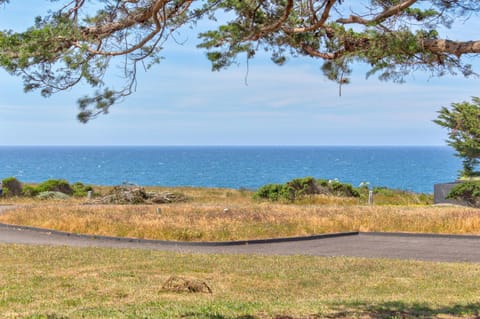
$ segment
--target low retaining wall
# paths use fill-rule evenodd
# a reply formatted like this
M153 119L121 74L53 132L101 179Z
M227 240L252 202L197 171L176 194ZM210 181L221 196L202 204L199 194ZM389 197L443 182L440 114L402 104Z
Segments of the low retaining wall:
M456 200L452 199L446 199L447 196L452 188L460 183L462 183L458 181L454 182L446 183L435 184L434 187L434 204L452 204L461 205L465 205L467 204L463 201Z

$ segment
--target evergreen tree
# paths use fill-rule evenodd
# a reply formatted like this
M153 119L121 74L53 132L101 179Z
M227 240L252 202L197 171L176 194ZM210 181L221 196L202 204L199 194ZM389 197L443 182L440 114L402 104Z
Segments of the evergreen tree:
M448 138L447 143L456 150L456 156L463 158L463 170L461 173L462 176L467 177L480 176L479 172L474 170L480 162L480 98L474 97L471 102L452 103L450 110L444 106L439 112L439 117L433 122L448 129Z

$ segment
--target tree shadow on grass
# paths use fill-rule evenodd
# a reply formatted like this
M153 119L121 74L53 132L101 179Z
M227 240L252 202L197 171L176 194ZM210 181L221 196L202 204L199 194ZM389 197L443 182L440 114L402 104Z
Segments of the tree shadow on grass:
M316 317L318 318L337 319L357 317L361 317L374 319L401 318L445 318L445 316L450 316L447 318L480 318L480 303L476 303L461 305L446 306L434 308L426 304L418 303L409 304L401 302L387 302L380 304L373 305L359 304L354 304L335 308L332 314Z
M225 316L217 314L194 313L194 312L184 314L181 318L190 319L196 318L201 319L323 319L342 319L351 318L374 319L384 319L393 318L397 319L418 318L426 319L431 318L447 318L451 319L456 318L473 318L480 319L480 302L462 305L457 305L434 308L426 304L417 303L409 304L401 302L388 302L380 304L370 305L362 303L349 304L332 307L332 311L327 314L313 314L305 316L295 316L286 314L273 316L274 317L252 315L234 316Z
M209 314L201 313L191 312L185 314L181 316L181 318L188 319L194 319L192 318L199 319L258 319L260 318L251 315L233 316L235 317L229 316L225 316L217 314Z
M260 315L252 315L230 316L218 314L210 314L203 312L188 312L179 317L183 319L344 319L351 318L374 319L397 319L420 318L424 319L445 318L451 319L458 318L464 319L469 318L480 319L480 303L475 303L460 305L446 306L434 308L426 304L417 303L409 304L401 302L386 302L386 303L370 305L363 303L340 304L336 306L331 306L329 312L324 314L314 314L303 316L295 316L287 314L270 316ZM28 317L34 319L68 319L68 317L54 314L42 314Z

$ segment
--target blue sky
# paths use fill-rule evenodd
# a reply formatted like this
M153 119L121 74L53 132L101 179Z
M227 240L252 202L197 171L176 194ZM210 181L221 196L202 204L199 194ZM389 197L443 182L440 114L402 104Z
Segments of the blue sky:
M109 115L100 117L86 125L78 123L76 99L90 91L80 88L44 99L37 93L24 94L21 81L0 70L0 145L445 145L446 131L432 123L439 108L480 94L478 87L479 79L465 79L460 77L429 78L428 74L414 73L403 85L381 82L373 78L366 80L361 66L353 73L352 84L343 87L341 98L338 93L338 86L324 78L320 70L321 62L310 59L292 59L284 66L278 67L265 57L257 58L250 62L247 86L245 80L247 69L245 64L220 72L211 72L209 63L201 50L195 48L195 36L185 33L180 37L188 40L185 45L172 43L165 48L163 62L146 73L140 71L137 92L122 103L114 106ZM27 24L33 16L26 10L38 10L34 5L27 7L26 0L15 1L0 10L0 28L5 29ZM448 35L452 40L473 35L476 28L462 26Z

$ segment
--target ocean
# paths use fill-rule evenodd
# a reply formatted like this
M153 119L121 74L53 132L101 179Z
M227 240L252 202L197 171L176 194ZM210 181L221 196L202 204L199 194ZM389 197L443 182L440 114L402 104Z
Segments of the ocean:
M222 187L255 189L265 184L274 183L283 183L294 178L310 176L325 179L337 179L357 186L363 182L367 182L372 186L380 186L417 192L432 193L434 183L454 181L461 167L461 160L454 156L454 151L447 147L348 147L306 146L302 147L272 146L220 146L190 147L186 146L168 147L155 146L89 147L18 147L2 146L0 150L0 178L14 176L24 182L40 182L49 179L65 179L72 183L78 181L89 184L104 185L116 185L126 182L141 185Z

